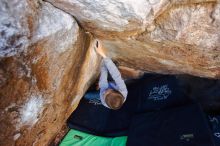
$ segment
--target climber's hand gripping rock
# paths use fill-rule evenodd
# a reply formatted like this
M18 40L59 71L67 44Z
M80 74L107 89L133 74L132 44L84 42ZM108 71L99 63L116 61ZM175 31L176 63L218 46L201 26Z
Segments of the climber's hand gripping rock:
M106 58L107 57L104 51L103 47L101 43L101 41L96 40L95 43L95 48L96 52L104 58Z

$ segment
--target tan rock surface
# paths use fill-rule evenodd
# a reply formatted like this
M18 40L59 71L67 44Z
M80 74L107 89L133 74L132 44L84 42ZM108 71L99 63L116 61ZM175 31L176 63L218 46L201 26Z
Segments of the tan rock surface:
M119 0L108 1L98 0L94 1L88 0L48 0L54 5L64 10L74 16L86 30L91 32L102 40L109 56L118 61L120 65L131 67L133 68L162 73L185 73L204 77L219 78L220 74L220 10L220 4L218 0L198 0L194 1L188 0L167 0L145 1Z
M25 0L13 0L11 1L1 1L1 18L0 28L1 40L0 52L1 56L0 61L0 107L1 111L0 116L0 146L7 146L17 145L22 146L31 146L29 145L41 146L48 145L63 125L69 115L76 107L83 93L88 87L97 74L99 60L90 44L91 38L81 30L75 20L69 15L47 3L43 2L39 3Z
M85 91L97 76L100 60L93 48L93 38L85 32L88 31L103 42L107 55L117 61L120 65L151 72L178 74L186 73L192 75L215 78L220 78L220 2L216 0L137 0L139 1L130 0L47 0L48 2L25 0L0 0L0 7L0 108L0 145L20 145L24 146L35 145L48 145L63 125L65 121L77 105ZM123 73L130 77L138 77L141 73L126 68L122 68ZM78 25L72 15L77 19Z

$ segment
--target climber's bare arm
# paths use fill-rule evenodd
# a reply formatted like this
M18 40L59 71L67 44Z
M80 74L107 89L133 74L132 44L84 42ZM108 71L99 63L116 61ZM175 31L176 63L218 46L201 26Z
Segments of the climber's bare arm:
M106 58L107 57L102 45L100 41L96 40L95 45L96 52L104 58Z

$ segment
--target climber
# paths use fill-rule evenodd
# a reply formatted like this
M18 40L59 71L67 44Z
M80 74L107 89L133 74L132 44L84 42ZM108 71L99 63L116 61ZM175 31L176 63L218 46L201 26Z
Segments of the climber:
M106 107L115 110L120 109L123 104L126 100L128 92L124 80L123 80L119 71L116 66L112 61L112 60L105 55L104 51L100 42L101 41L96 40L95 48L96 52L102 56L103 58L102 64L101 67L101 72L99 80L100 95L101 103ZM107 76L108 78L108 71L115 82L108 82Z

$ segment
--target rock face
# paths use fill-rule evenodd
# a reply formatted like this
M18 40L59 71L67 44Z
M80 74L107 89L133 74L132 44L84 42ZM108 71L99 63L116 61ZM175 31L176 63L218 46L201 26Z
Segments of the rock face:
M220 74L220 18L220 3L216 0L197 0L193 1L187 0L175 0L171 1L167 0L138 1L128 0L115 0L111 1L107 0L98 0L94 1L88 0L47 0L58 7L75 16L80 23L86 30L91 32L102 40L106 48L108 55L118 61L121 65L143 70L164 73L185 73L204 77L219 78Z
M0 102L0 146L6 146L17 145L21 146L40 145L38 146L48 145L55 135L61 128L71 112L75 109L83 93L88 87L97 74L97 70L99 67L100 58L96 56L93 49L90 45L92 38L83 31L78 25L72 16L56 8L49 3L25 0L2 0L0 3L0 15L1 13L0 22Z
M75 109L83 94L97 76L99 69L101 58L96 55L93 47L94 41L94 37L100 39L104 45L107 56L111 57L120 65L146 71L168 74L180 74L184 73L198 76L214 78L220 78L220 2L216 0L103 0L47 0L43 1L39 0L0 0L0 102L0 145L5 146L17 145L26 146L34 145L37 146L48 145L61 128L71 112ZM129 76L135 77L139 76L141 72L125 68L121 68L123 74L133 72ZM211 84L216 84L214 92L219 88L219 82L215 80ZM219 108L219 104L210 103ZM220 97L216 95L213 99ZM207 97L201 97L203 100Z

